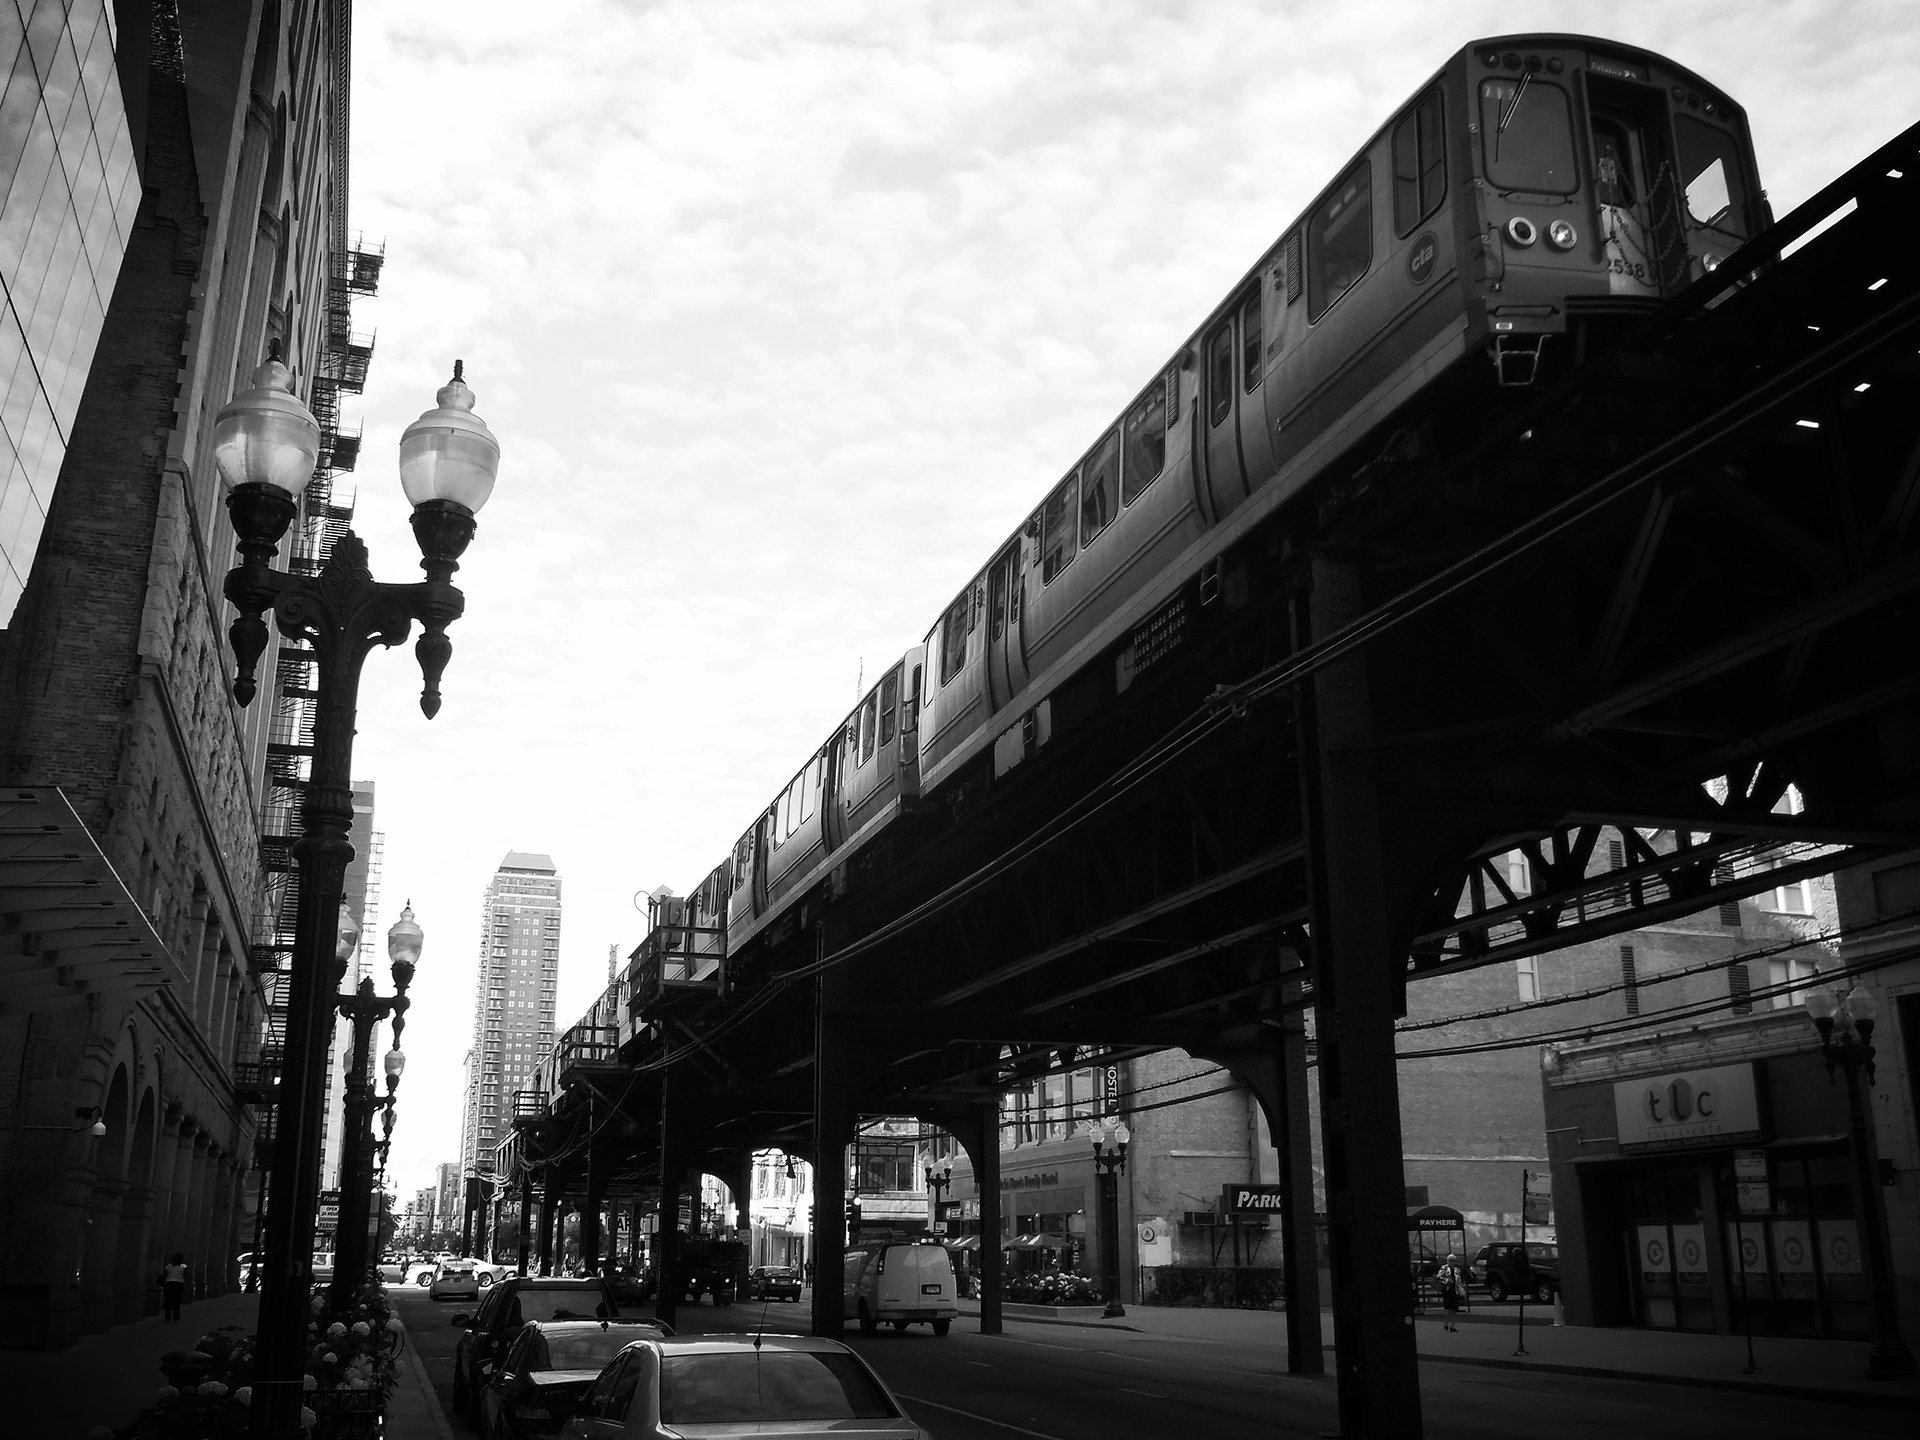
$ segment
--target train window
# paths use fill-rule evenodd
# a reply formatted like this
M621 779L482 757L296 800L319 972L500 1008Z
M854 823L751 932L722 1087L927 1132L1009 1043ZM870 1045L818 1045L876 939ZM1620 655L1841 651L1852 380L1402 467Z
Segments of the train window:
M1082 471L1080 515L1080 544L1083 549L1089 546L1111 521L1117 508L1119 433L1110 431Z
M940 651L940 684L945 687L964 666L966 656L966 640L970 629L971 591L961 596L949 609L942 621Z
M858 719L856 715L850 718L845 728L844 739L844 758L842 768L843 773L850 773L859 766Z
M1008 621L1009 576L1014 564L1015 552L1009 551L1001 556L990 569L988 584L990 615L989 639L996 642L1005 635Z
M817 807L817 798L821 774L821 761L817 757L809 765L798 782L799 794L798 812L795 819L796 826L811 818Z
M1551 82L1534 80L1531 71L1518 76L1483 79L1480 92L1480 129L1486 179L1499 190L1570 194L1578 183L1571 116L1565 91Z
M899 672L897 668L884 678L881 686L879 699L880 705L878 742L882 747L892 742L896 732L899 685Z
M1250 393L1259 385L1263 370L1262 339L1262 298L1260 285L1256 284L1243 301L1240 310L1241 326L1242 373L1245 390Z
M1043 510L1041 542L1043 584L1048 583L1070 564L1076 552L1075 528L1077 511L1078 475L1068 477L1048 499Z
M793 789L791 785L782 793L774 808L773 843L775 848L779 847L791 832L792 820Z
M1596 118L1593 122L1595 164L1594 195L1597 204L1617 208L1632 207L1636 199L1630 156L1630 145L1625 129L1619 122Z
M870 695L861 710L861 738L860 763L864 765L874 754L876 740L876 726L878 705L876 696ZM964 654L964 637L960 643Z
M1309 321L1317 321L1338 298L1354 286L1365 273L1371 258L1370 166L1363 160L1344 176L1310 219L1307 228Z
M1205 367L1209 421L1210 425L1218 425L1231 413L1233 389L1233 327L1229 319L1212 332L1205 343Z
M1122 468L1122 504L1130 504L1163 472L1166 455L1166 412L1157 395L1150 393L1132 408L1124 422L1124 448Z
M1445 189L1445 163L1440 92L1434 89L1423 95L1395 126L1392 139L1394 183L1394 211L1396 235L1404 237L1440 205Z
M1741 169L1735 137L1690 115L1675 115L1674 124L1688 209L1696 222L1744 239L1748 233L1744 222L1745 194L1740 182Z

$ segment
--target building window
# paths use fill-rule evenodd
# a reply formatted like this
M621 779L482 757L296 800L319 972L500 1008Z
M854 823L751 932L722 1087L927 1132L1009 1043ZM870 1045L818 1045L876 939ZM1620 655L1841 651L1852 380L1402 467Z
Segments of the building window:
M1808 881L1800 880L1765 892L1758 898L1763 908L1775 913L1806 916L1812 913L1810 890Z
M1517 960L1516 965L1518 998L1526 1003L1540 999L1538 973L1538 957L1528 957Z

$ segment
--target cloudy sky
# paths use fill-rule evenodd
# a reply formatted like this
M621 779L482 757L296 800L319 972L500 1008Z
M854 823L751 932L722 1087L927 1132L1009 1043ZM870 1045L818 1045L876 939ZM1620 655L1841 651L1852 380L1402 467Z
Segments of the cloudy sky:
M392 464L399 435L461 358L504 453L498 486L460 576L468 598L438 719L421 719L411 650L376 655L363 683L355 775L377 782L385 853L382 934L409 898L427 935L396 1132L395 1179L410 1192L456 1155L461 1063L470 1034L481 890L507 850L551 853L565 881L559 1023L575 1020L645 930L637 893L695 885L855 702L857 683L911 646L1067 467L1401 100L1469 40L1531 30L1573 30L1649 47L1690 66L1750 109L1764 182L1781 214L1920 115L1920 31L1907 0L1626 0L1602 4L1012 0L542 0L387 0L355 7L351 224L388 255L380 296L357 307L356 328L378 333L368 392L345 416L366 423L356 520L381 578L406 579L416 558Z

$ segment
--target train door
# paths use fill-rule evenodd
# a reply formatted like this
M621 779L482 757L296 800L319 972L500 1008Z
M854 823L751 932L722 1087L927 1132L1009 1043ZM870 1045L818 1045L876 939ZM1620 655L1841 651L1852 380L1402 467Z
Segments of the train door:
M1203 338L1201 362L1201 412L1199 419L1204 437L1205 480L1202 489L1213 521L1221 520L1242 502L1248 493L1242 462L1237 412L1237 314L1231 310Z
M1267 415L1262 388L1266 367L1267 341L1279 333L1276 327L1266 323L1263 274L1245 291L1237 305L1240 398L1237 404L1240 461L1249 490L1256 489L1270 479L1274 469L1272 430Z
M1589 88L1596 226L1604 248L1611 294L1656 299L1677 289L1687 278L1687 253L1681 219L1685 202L1665 132L1665 114L1657 92L1595 78Z
M1024 576L1021 540L1016 536L989 567L987 601L989 616L987 651L990 707L996 711L1006 705L1025 688L1028 680L1021 623L1024 595Z
M823 848L829 853L838 848L845 838L845 817L842 799L842 770L845 751L843 732L823 750L824 769L820 802Z

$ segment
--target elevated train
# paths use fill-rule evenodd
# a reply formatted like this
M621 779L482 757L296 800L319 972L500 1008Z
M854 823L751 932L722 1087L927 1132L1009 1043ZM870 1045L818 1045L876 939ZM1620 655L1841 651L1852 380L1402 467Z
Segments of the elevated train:
M1222 557L1285 506L1312 502L1316 479L1438 395L1497 399L1502 387L1528 388L1578 357L1599 333L1658 306L1770 223L1743 109L1693 72L1648 51L1584 36L1539 34L1476 41L1451 57L1361 149L993 553L916 646L891 666L688 899L689 923L724 927L731 955L819 891L849 884L849 865L915 805L937 807L965 780L1001 781L1048 743L1059 722L1055 700L1091 666L1111 665L1105 693L1122 692L1163 647L1177 644L1190 607L1214 603L1231 581Z

